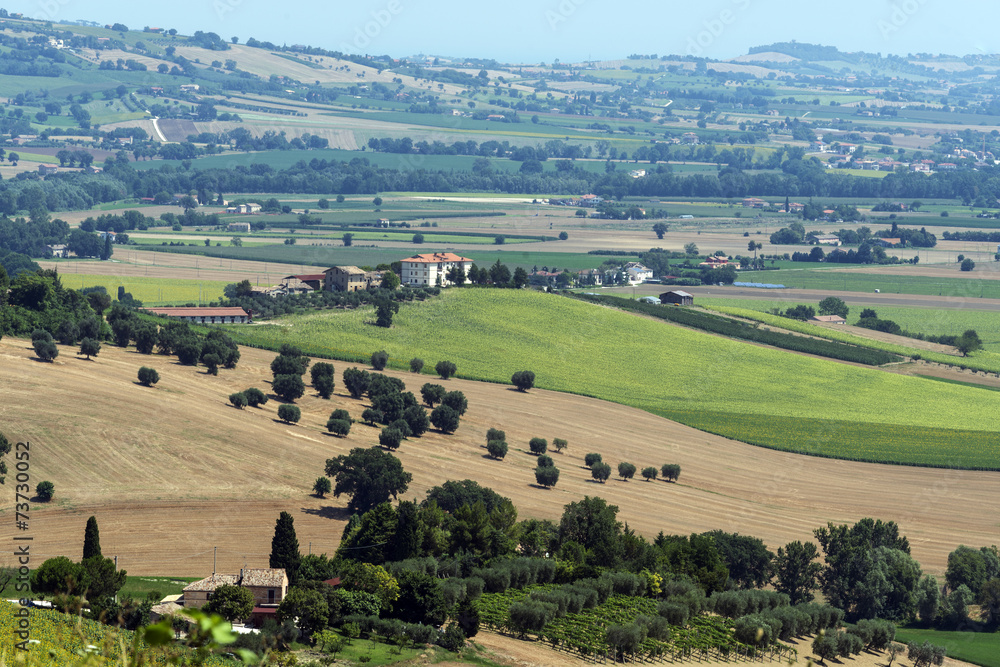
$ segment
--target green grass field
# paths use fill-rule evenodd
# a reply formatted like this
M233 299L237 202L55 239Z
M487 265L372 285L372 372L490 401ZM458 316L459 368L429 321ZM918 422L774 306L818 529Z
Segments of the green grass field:
M912 275L885 275L865 273L863 269L833 272L826 270L803 269L804 270L772 272L741 272L738 280L748 282L761 282L782 284L787 287L809 289L825 289L856 292L873 292L877 289L884 293L916 294L978 298L1000 298L1000 280L977 280L976 272L962 274L956 270L956 278L941 278Z
M223 281L175 279L66 273L67 268L60 268L60 279L64 287L75 289L96 286L105 286L112 299L116 298L118 286L123 286L125 290L146 305L179 304L192 302L205 304L223 297L223 289L228 283Z
M1000 633L974 632L953 632L924 629L898 628L896 635L896 640L904 643L915 642L922 643L928 640L931 644L947 647L947 657L961 660L984 667L1000 667Z
M391 329L375 328L371 309L283 318L276 325L228 328L239 342L276 349L283 343L295 343L313 355L360 359L385 348L394 367L405 368L412 357L454 361L463 377L506 383L514 371L528 369L536 372L538 387L593 396L629 405L732 438L773 448L851 459L940 466L996 468L1000 447L996 429L1000 420L1000 395L852 366L723 339L554 295L502 290L446 290L440 298L402 307Z
M992 352L1000 353L1000 312L955 308L890 307L880 306L872 308L880 318L894 321L907 331L931 335L959 335L967 329L975 329L983 342L983 349ZM756 311L767 312L774 308L786 309L798 303L816 307L816 303L790 300L724 299L706 298L699 300L699 305L710 307L743 308ZM871 307L855 305L851 307L847 320L847 324L856 324L863 309ZM851 306L849 297L846 302Z

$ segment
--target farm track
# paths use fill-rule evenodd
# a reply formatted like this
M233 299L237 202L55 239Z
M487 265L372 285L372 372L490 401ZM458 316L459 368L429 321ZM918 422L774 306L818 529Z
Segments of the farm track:
M98 516L105 554L120 556L120 565L134 574L205 575L216 545L220 572L265 563L278 511L292 512L302 552L333 553L347 517L344 498L315 499L308 492L327 458L376 443L379 430L356 423L347 439L332 438L321 429L331 410L344 407L357 417L366 405L340 394L339 377L348 364L337 362L338 393L328 402L309 394L298 401L304 415L299 426L275 422L276 401L261 408L239 411L226 404L229 393L254 385L266 390L271 352L243 348L239 368L212 377L160 355L146 356L107 345L94 362L76 358L66 346L54 365L37 362L26 340L4 338L0 343L0 420L9 439L32 441L32 480L53 480L57 496L52 505L32 508L36 555L79 557L86 517ZM898 522L926 571L943 572L947 554L959 544L986 545L995 542L999 473L879 465L809 457L750 446L701 432L632 408L578 396L538 390L523 394L501 385L451 379L445 385L465 392L471 408L453 437L432 433L405 443L396 454L415 478L404 498L421 498L427 489L448 479L471 478L513 499L521 517L558 518L564 505L585 495L600 495L622 508L619 518L647 537L722 529L761 537L771 548L811 537L811 531L829 521L850 523L868 515ZM631 461L640 466L676 462L684 467L680 483L629 481L592 482L581 458L589 451L601 452L608 462ZM533 485L534 457L524 453L529 437L566 437L570 449L553 457L563 473L557 487L546 491ZM512 450L503 462L488 459L482 446L487 427L506 429ZM154 390L137 386L133 380L140 364L156 367L162 378ZM388 371L415 389L432 377ZM12 520L4 520L3 536L9 538Z

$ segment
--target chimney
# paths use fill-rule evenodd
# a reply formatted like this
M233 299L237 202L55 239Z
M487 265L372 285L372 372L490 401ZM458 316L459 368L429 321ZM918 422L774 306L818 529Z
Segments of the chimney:
M240 578L239 583L242 584L244 577L244 568L241 568L240 573Z

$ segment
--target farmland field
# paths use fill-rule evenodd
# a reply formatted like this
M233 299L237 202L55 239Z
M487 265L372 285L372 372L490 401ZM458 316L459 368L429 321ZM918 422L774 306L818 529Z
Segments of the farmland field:
M445 291L440 298L402 308L390 330L373 327L371 309L283 318L276 325L229 329L240 343L276 348L285 342L298 344L310 355L357 358L383 348L390 354L390 365L403 369L412 357L453 360L463 377L507 383L512 372L529 368L537 374L539 387L592 396L630 405L731 438L775 448L851 459L953 467L996 468L1000 449L1000 437L995 436L1000 398L986 392L849 366L714 337L555 296L531 292L468 289ZM793 439L789 426L801 423L804 433ZM875 443L868 434L880 428L886 434ZM831 418L817 420L817 415L829 415L828 405L838 406ZM626 346L618 332L629 330ZM953 430L968 431L958 439ZM923 408L932 401L936 410Z
M145 251L205 256L226 259L279 263L293 265L323 265L327 267L337 265L376 266L381 263L391 263L411 254L441 252L448 248L426 244L404 248L381 247L298 245L271 244L253 247L213 247L195 246L175 247L152 245L135 247ZM520 266L530 270L535 266L556 266L572 270L598 267L607 257L578 253L566 253L529 250L527 244L517 244L521 249L501 250L462 250L461 254L474 260L480 268L495 263L498 259L512 269Z
M840 290L854 292L873 292L877 289L884 293L896 293L970 297L1000 298L1000 280L977 280L976 274L965 274L966 277L945 278L916 275L888 275L864 272L864 270L848 270L832 273L826 270L803 269L796 271L765 272L747 271L740 273L740 281L753 282L779 283L791 288Z
M190 302L206 304L222 297L226 281L178 279L74 273L60 272L60 280L64 287L75 289L97 286L105 286L111 298L115 300L118 287L122 286L137 299L148 305L186 303Z
M928 307L868 306L875 310L879 318L895 321L903 330L930 335L959 335L967 329L975 329L983 341L983 349L993 352L1000 352L1000 313L993 311ZM774 308L786 309L792 304L788 301L748 300L729 299L700 299L699 304L712 307L734 307L766 312ZM855 323L865 307L853 305L847 318L849 324Z
M976 632L941 631L930 629L898 628L896 636L897 641L922 643L927 641L947 648L947 657L956 659L984 667L1000 667L1000 633Z

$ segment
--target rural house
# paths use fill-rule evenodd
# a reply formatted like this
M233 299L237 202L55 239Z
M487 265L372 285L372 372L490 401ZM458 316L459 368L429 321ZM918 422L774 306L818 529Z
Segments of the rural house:
M325 274L299 274L284 277L280 283L286 294L289 293L302 293L324 289Z
M58 172L58 165L52 164L40 164L38 168L38 173L43 176L54 174Z
M472 259L459 256L453 253L435 253L433 254L419 254L401 260L402 270L401 283L412 286L446 286L452 284L447 278L448 272L453 268L459 267L467 275L473 263Z
M684 291L676 290L663 293L659 296L661 304L671 304L687 306L693 305L693 295Z
M254 607L249 620L255 625L259 625L269 618L273 618L278 606L287 594L289 583L285 570L281 568L248 568L241 570L240 575L215 574L186 586L180 599L173 602L187 608L200 608L209 602L216 589L224 585L239 586L250 590L254 598Z
M240 232L249 233L251 229L250 223L246 222L236 222L227 224L227 231L234 232Z
M630 284L636 284L644 282L653 278L653 271L639 263L635 262L631 262L626 264L623 268L628 277Z
M67 246L63 244L56 244L54 245L47 245L46 247L51 253L53 258L68 258L70 254Z
M374 282L374 274L365 271L355 266L334 266L323 272L323 288L327 291L352 292L368 289Z
M203 324L233 324L238 323L243 324L252 322L252 315L247 313L243 308L237 307L155 307L143 309L154 314L178 319L189 322Z

